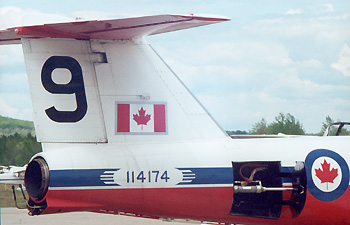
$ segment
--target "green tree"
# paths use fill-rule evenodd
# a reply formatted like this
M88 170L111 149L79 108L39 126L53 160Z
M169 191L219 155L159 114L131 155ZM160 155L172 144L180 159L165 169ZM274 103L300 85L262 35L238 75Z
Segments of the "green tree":
M41 146L31 134L27 134L27 136L20 135L16 132L15 134L7 136L4 135L0 137L0 165L11 165L22 166L28 162L33 155L41 151Z
M237 130L235 131L227 131L225 132L229 135L246 135L249 133L243 130Z
M305 133L301 123L293 116L289 113L286 115L283 113L279 113L279 115L275 117L275 121L269 125L268 126L268 134L276 134L281 133L291 135L304 135Z
M350 136L350 130L346 129L347 128L342 128L342 130L340 134L340 136Z
M1 166L2 162L4 162L5 149L6 145L6 138L3 134L0 138L0 164Z
M301 123L293 116L289 113L286 115L283 113L279 113L279 115L275 117L275 121L270 124L267 124L266 120L262 117L261 121L255 123L251 131L252 134L275 134L282 133L292 135L304 135L305 133Z
M326 118L325 122L322 123L321 132L320 130L319 135L323 135L329 126L335 122L329 115ZM340 126L334 125L332 127L331 125L329 132L328 131L328 136L335 136L339 127ZM350 135L350 131L345 128L347 126L344 126L341 130L340 136L348 136ZM340 122L340 120L337 120L337 122Z
M263 118L262 117L261 121L255 123L253 126L252 131L251 129L250 133L255 134L266 134L268 133L267 128L267 124L265 119Z
M323 135L328 127L333 123L334 123L334 120L328 115L326 118L325 122L322 123L321 132L320 130L319 135ZM330 130L329 134L331 134L335 135L336 131L336 128L334 127Z

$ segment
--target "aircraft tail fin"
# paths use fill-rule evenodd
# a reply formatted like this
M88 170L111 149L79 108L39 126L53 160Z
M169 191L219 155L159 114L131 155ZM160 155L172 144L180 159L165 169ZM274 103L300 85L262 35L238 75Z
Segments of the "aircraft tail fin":
M34 111L34 120L38 141L50 143L58 142L105 143L128 143L174 141L193 140L215 138L226 138L225 132L220 128L207 112L167 65L144 39L145 36L214 23L228 20L221 18L169 15L114 20L77 22L15 28L0 32L0 43L17 43L19 37L23 47ZM16 35L8 34L13 31Z

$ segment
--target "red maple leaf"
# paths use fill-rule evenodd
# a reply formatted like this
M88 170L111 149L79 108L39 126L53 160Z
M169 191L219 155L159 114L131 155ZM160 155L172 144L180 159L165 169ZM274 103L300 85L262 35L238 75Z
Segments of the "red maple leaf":
M338 176L338 169L334 169L333 167L330 171L330 163L326 163L328 162L324 159L324 161L325 162L321 163L322 169L321 171L321 168L317 169L315 169L316 175L321 181L321 183L327 183L327 191L328 189L328 183L333 183L334 179Z
M142 109L144 108L142 106L140 110L138 110L139 115L135 114L133 114L133 120L138 124L136 125L141 125L141 130L143 130L143 125L147 125L147 124L151 118L150 119L151 115L147 114L146 116L145 114L146 110Z

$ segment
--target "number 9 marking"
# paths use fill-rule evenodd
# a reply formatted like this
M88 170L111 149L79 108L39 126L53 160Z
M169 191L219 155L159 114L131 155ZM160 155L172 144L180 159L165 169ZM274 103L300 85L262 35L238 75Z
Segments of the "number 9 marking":
M45 62L42 68L41 75L41 80L44 88L49 92L53 94L75 94L77 108L73 111L59 111L53 106L45 110L48 117L52 120L56 122L65 122L72 123L80 121L86 114L87 110L87 102L86 95L83 78L82 69L78 61L71 57L67 56L52 56ZM59 84L55 83L52 79L52 73L56 68L61 68L70 70L71 76L71 80L66 84Z

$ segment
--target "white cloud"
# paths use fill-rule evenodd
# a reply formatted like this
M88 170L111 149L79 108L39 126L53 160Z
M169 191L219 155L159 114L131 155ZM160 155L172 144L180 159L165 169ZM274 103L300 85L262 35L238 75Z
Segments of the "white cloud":
M122 13L118 11L118 13L113 12L113 13L108 12L94 11L77 11L73 13L75 18L79 20L100 20L113 19L124 18L135 17L144 16L144 14L134 13Z
M1 72L0 70L0 94L12 93L10 94L17 93L28 94L29 96L29 86L27 77L26 73L16 73L12 71L7 73L5 72Z
M323 48L327 48L331 47L336 43L347 41L350 39L349 25L350 13L345 14L327 14L327 16L320 16L318 15L314 16L294 17L286 16L278 18L266 19L257 20L247 24L243 28L243 34L248 35L249 38L254 37L259 37L260 40L270 38L270 41L282 41L287 39L297 41L303 41L303 48L317 44L324 44ZM238 35L242 35L240 32ZM328 45L325 45L326 41ZM300 38L299 40L295 38Z
M11 6L0 7L0 29L4 29L19 26L37 25L39 24L61 22L67 22L72 21L75 19L65 15L59 14L50 14L41 12L36 10L28 9L23 9Z
M20 63L24 63L23 53L22 50L22 46L20 45L4 45L0 46L0 65L2 66L7 65L11 65ZM0 71L1 73L1 68Z
M13 93L7 93L3 94L3 92L0 96L0 115L15 118L32 121L32 106L29 94Z
M302 14L302 10L300 9L290 9L286 12L284 13L287 15L291 15Z
M326 8L325 12L334 12L334 9L332 4L324 4L324 5Z
M0 96L0 115L9 117L13 117L18 111L19 110L15 108L8 105L6 101Z
M270 123L279 112L290 113L300 120L305 126L306 132L319 132L321 123L328 114L337 119L343 119L342 115L348 114L350 105L348 98L349 89L344 85L349 77L342 76L332 68L342 71L348 71L349 59L349 45L345 46L337 59L338 49L348 41L350 37L348 30L350 14L334 12L334 8L339 9L337 3L325 5L317 3L309 7L297 8L291 3L285 14L277 17L273 14L261 11L248 14L241 12L237 13L227 10L224 14L233 18L230 22L204 28L190 30L183 33L179 32L150 37L149 41L180 77L190 89L202 102L225 129L233 130L238 129L249 130L254 123L264 117ZM84 19L98 19L126 17L130 15L114 15L115 10L106 9L109 13L94 11L79 11L79 7L71 8L69 16L58 14L50 14L38 11L25 9L21 5L22 9L14 7L0 7L0 28L40 23L73 21L77 17ZM23 115L31 115L31 106L24 102L26 98L14 97L15 92L8 93L8 87L1 86L1 76L16 65L14 60L23 59L16 50L10 49L11 53L6 54L0 53L0 63L5 59L12 63L10 68L5 64L1 64L0 72L4 69L0 75L0 89L1 93L0 112L7 110L9 116L28 117ZM143 8L134 10L121 10L125 12L148 12ZM14 75L3 83L16 83ZM160 13L169 11L158 8L149 11L155 10ZM15 87L16 93L23 88ZM62 10L57 9L57 12L66 13ZM310 10L316 8L317 12Z
M318 68L322 66L322 64L319 60L315 59L309 59L304 61L298 62L297 61L297 65L298 65L306 67L314 68Z
M350 48L348 44L345 44L342 49L338 56L338 61L330 65L333 67L333 68L343 73L344 76L350 77Z

